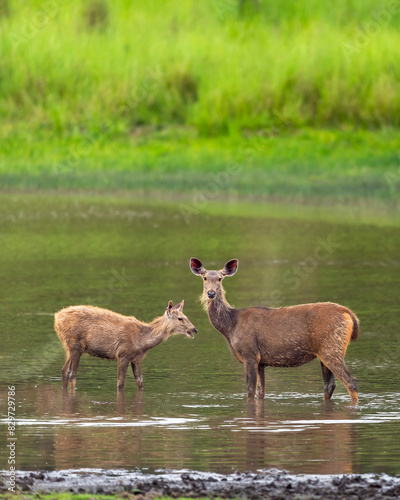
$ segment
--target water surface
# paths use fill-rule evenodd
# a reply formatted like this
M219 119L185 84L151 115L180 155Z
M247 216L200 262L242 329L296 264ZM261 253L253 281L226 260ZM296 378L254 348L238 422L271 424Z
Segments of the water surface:
M157 206L128 199L6 195L0 202L1 261L0 274L1 354L0 391L2 414L0 432L7 437L5 418L7 386L15 384L17 396L17 465L19 469L120 468L154 471L160 468L203 470L225 473L275 467L297 473L358 473L373 472L400 473L400 409L397 371L400 361L399 268L399 232L396 226L359 225L264 217L226 217L183 211L181 206ZM243 367L231 356L226 340L211 326L198 301L203 282L189 271L188 263L191 256L199 258L210 268L218 268L234 256L241 261L237 275L224 281L228 300L235 306L263 305L274 306L329 300L351 307L361 319L361 338L347 349L346 363L359 380L360 400L358 407L349 406L349 396L339 381L331 403L324 403L322 377L318 360L294 369L266 369L266 400L248 405ZM139 394L129 371L124 395L116 395L116 363L85 357L80 360L76 394L62 394L60 369L64 361L64 351L53 329L53 313L67 305L86 304L101 306L148 321L163 313L170 298L175 302L185 299L185 312L200 331L194 340L177 335L148 352L143 364L145 391Z

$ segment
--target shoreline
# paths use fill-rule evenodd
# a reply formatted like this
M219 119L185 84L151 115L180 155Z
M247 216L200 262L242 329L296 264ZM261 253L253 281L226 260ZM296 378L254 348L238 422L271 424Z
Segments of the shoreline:
M85 204L90 204L127 206L161 206L178 212L185 222L196 216L214 216L290 219L314 221L318 220L338 224L361 224L383 226L400 226L400 201L365 198L343 199L332 197L314 197L308 198L300 197L268 196L231 194L220 192L210 195L207 191L171 192L160 190L140 190L118 189L113 190L55 189L0 189L0 214L7 211L7 200L11 199L56 198L65 202L71 200ZM1 198L3 198L4 206L2 207Z
M83 148L84 134L60 136L50 131L42 137L40 130L29 128L25 132L17 126L5 132L0 123L0 133L8 147L0 151L0 190L84 190L113 191L123 189L138 191L163 191L169 193L208 192L212 195L300 198L308 199L325 198L341 201L366 198L384 201L397 201L400 184L399 154L400 142L398 129L366 130L316 129L303 128L275 135L260 135L231 134L223 136L203 137L189 132L167 128L161 133L150 133L140 137L126 133L97 140L96 136L87 138L90 148Z
M151 474L121 469L69 469L56 471L17 471L17 491L33 494L38 493L59 493L63 492L101 494L115 494L123 492L131 492L135 494L167 496L177 497L182 496L194 498L219 496L225 498L279 498L336 499L353 497L366 499L381 498L394 498L400 496L400 477L394 477L384 474L359 474L323 475L291 474L286 471L273 469L242 473L238 472L226 475L212 472L203 472L187 470L173 471L160 469ZM1 471L0 494L7 493L7 471Z

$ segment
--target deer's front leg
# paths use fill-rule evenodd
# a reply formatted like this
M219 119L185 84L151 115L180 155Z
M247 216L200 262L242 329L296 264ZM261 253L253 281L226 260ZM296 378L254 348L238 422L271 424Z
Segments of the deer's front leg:
M255 360L244 360L244 366L246 374L247 388L248 400L254 400L256 391L257 384L258 364Z
M143 380L141 370L141 360L134 362L131 363L133 373L135 380L136 383L139 390L143 390Z
M258 367L257 389L257 398L261 400L264 399L265 393L265 381L264 366L263 366L259 364Z

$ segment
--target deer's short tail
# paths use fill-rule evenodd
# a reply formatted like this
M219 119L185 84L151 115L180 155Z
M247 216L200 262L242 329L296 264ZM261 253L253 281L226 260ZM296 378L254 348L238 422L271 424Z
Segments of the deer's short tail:
M350 316L353 322L353 328L352 333L350 339L350 341L355 341L358 339L360 332L359 325L359 321L357 317L351 310L347 309L347 311L346 311Z

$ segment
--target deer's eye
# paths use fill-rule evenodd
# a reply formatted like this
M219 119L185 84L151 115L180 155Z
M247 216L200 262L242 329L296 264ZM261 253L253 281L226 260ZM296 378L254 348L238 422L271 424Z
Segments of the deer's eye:
M203 278L205 282L207 279L206 277Z
M182 317L178 317L179 322L180 321L183 321L183 318Z
M222 280L222 278L219 278L218 281L221 282Z

